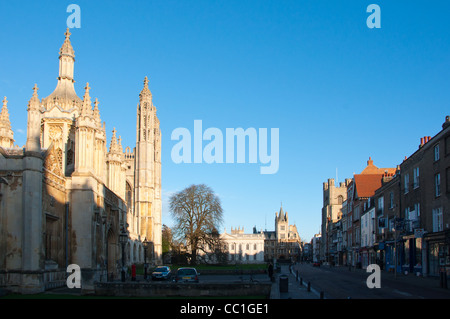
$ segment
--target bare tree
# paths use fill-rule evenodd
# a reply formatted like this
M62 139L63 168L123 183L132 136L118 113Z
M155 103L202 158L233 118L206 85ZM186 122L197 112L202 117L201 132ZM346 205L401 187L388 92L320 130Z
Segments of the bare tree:
M166 225L164 223L162 226L162 253L165 254L169 253L172 249L173 242L172 237L172 232L170 228Z
M203 184L198 185L192 185L175 194L170 197L170 209L172 216L175 220L175 225L173 228L173 236L183 239L191 251L191 261L195 264L197 260L197 252L202 244L208 236L221 226L223 222L223 212L220 201L211 188Z
M221 264L227 264L227 252L224 247L225 243L222 239L217 229L215 228L210 231L204 234L200 240L198 246L198 250L203 252L200 260L205 263L213 262L217 262ZM197 258L201 257L197 255Z

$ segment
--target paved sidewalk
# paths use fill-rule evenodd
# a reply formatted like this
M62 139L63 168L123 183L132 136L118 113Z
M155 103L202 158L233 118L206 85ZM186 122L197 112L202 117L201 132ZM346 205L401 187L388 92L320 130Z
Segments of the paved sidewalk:
M292 269L292 272L289 266L282 265L279 273L274 274L274 281L271 292L270 299L320 299L320 292L315 291L312 287L308 292L307 283L305 282L301 283L300 280L297 280L296 275ZM280 292L280 276L284 275L288 277L288 292Z

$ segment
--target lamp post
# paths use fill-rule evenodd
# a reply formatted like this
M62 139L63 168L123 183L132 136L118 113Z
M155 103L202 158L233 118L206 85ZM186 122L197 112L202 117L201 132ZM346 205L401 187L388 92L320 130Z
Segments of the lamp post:
M143 242L144 254L144 280L147 280L147 266L148 268L147 261L147 252L149 244L149 240L148 242L146 238L145 238Z
M123 227L119 236L119 240L122 246L122 267L121 276L122 282L125 282L125 244L127 243L128 239L128 235L125 230Z

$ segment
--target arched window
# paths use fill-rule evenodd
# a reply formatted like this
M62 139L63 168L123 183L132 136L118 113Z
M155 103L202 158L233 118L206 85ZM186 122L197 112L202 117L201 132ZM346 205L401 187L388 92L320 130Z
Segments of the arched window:
M340 195L338 197L338 204L343 204L343 197L344 196Z
M132 189L129 183L127 181L126 183L126 197L128 212L131 212L132 206Z

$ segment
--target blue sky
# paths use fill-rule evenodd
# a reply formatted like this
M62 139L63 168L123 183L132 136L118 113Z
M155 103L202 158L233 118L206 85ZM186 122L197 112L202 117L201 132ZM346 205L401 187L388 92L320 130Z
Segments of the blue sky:
M335 1L308 0L171 1L1 1L0 97L7 96L11 121L17 145L25 145L26 109L34 83L38 84L40 98L48 96L56 86L58 71L58 53L64 39L68 4L75 3L81 7L81 29L71 29L71 41L76 53L75 86L78 96L83 97L85 83L89 81L91 97L99 99L101 118L105 121L109 140L115 127L124 147L135 145L136 106L144 77L148 76L163 135L162 158L162 186L164 198L194 183L204 183L212 187L222 200L226 228L242 226L249 233L253 228L273 230L275 214L282 202L291 222L296 224L303 239L308 240L321 229L322 183L338 174L338 182L362 171L370 155L378 167L394 167L418 148L420 137L436 135L450 110L450 28L448 22L450 2L359 0ZM260 164L174 164L171 158L171 149L177 143L169 138L174 128L185 127L192 131L195 119L202 120L203 128L216 127L225 132L225 128L280 128L280 169L275 175L260 175ZM381 7L381 29L368 29L366 7L373 2ZM171 217L164 204L163 222L171 226Z

